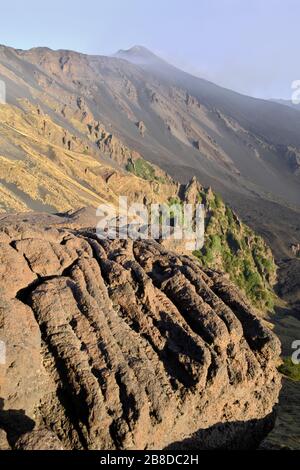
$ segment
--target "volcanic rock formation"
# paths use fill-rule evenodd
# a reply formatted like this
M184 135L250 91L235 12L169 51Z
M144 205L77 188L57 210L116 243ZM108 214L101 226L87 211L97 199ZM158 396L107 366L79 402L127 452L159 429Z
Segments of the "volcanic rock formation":
M276 367L280 349L279 342L275 336L254 313L238 292L221 273L202 269L197 259L169 252L156 241L99 241L86 220L82 223L57 216L25 214L21 216L5 216L0 223L0 277L1 293L0 314L1 340L6 344L6 362L2 365L0 422L11 448L41 448L41 439L54 448L78 449L154 449L170 447L217 448L247 448L257 446L274 424L274 410L280 388L280 379ZM6 441L2 431L1 442Z

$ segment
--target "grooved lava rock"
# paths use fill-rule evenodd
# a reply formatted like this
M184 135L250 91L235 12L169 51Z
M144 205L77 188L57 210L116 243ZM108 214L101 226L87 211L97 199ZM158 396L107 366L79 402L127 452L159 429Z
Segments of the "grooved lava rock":
M0 423L12 448L41 448L40 434L46 443L48 431L53 448L86 449L235 448L256 447L272 427L280 386L280 379L276 369L280 348L278 340L255 315L243 298L222 274L208 270L204 272L196 259L170 252L154 241L99 241L92 229L76 228L67 218L27 216L25 221L12 216L0 220L1 295L0 310L1 341L6 344L6 362L1 366Z

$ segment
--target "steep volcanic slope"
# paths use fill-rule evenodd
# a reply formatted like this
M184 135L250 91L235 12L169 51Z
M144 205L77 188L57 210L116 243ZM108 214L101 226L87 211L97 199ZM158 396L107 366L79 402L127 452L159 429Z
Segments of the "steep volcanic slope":
M0 51L0 77L6 82L8 104L20 105L18 99L28 98L31 103L37 104L58 124L71 133L71 139L66 136L65 141L78 148L73 138L81 140L88 135L90 146L84 150L89 153L97 144L93 129L100 120L107 132L117 136L132 150L140 152L143 157L161 166L178 179L185 181L195 174L205 184L213 182L229 194L234 184L236 193L245 194L249 197L256 194L278 201L284 201L295 205L300 203L297 155L300 145L300 115L295 110L270 102L246 97L191 76L171 66L141 47L120 53L115 57L88 56L68 51L53 51L43 48L21 51L2 47Z
M80 220L47 215L5 216L0 224L0 271L1 293L0 317L1 339L7 344L6 365L1 365L1 403L0 420L2 429L1 446L7 437L9 445L16 448L117 449L155 449L164 447L233 448L255 448L273 426L274 420L273 408L278 398L280 379L276 367L280 350L278 340L254 314L250 307L224 276L211 270L202 270L197 260L170 252L154 241L123 242L106 240L100 243L92 230L82 228Z
M282 105L290 107L296 110L300 111L300 104L295 102L294 104L294 102L290 100L278 99L274 99L270 101L272 101Z
M237 219L222 202L219 208L214 207L215 201L220 201L211 190L206 190L195 181L188 190L192 197L186 195L186 187L177 183L159 168L147 162L141 153L125 144L125 137L108 121L106 113L111 111L129 86L130 104L135 95L132 86L123 78L126 71L134 77L135 71L130 64L118 59L92 58L75 53L34 50L27 53L4 48L2 54L3 66L1 72L6 75L8 104L0 106L0 212L30 210L60 212L87 206L96 208L99 204L109 203L117 207L119 195L127 196L128 202L155 203L170 203L175 200L194 204L204 202L207 212L206 222L210 225L209 242L216 241L211 236L218 236L223 230L222 250L214 250L214 263L209 266L230 272L231 277L247 294L252 303L262 309L272 307L273 300L271 290L275 280L275 268L272 255L262 240ZM142 121L132 121L119 109L116 113L124 122L123 130L130 125L139 141L146 142L149 129ZM212 226L212 221L218 217L224 226ZM144 80L142 71L136 71L139 84ZM111 96L110 106L103 106L110 92ZM41 72L42 67L46 70L48 78L45 83L46 72ZM237 254L240 262L234 263Z
M104 201L116 201L118 194L128 194L135 200L144 192L149 200L163 200L163 195L172 196L179 189L163 174L144 165L145 159L155 162L178 180L186 182L194 175L204 185L210 185L222 195L254 229L268 239L282 268L283 283L288 282L291 259L293 272L299 273L299 260L291 248L299 243L300 220L299 197L299 113L284 106L239 95L179 71L141 47L119 53L117 57L88 56L69 51L54 51L44 48L22 51L0 46L0 78L5 81L7 92L7 105L0 105L0 177L1 211L26 209L60 211L83 206L95 206ZM136 178L123 176L120 168L152 181L143 184ZM298 287L290 286L291 296L298 296Z
M176 165L170 164L164 160L161 164L169 173L184 179L194 175L204 184L208 184L221 194L251 227L268 241L274 252L279 266L279 293L292 305L292 311L297 311L299 320L300 261L295 249L299 244L300 222L300 182L299 178L300 164L299 139L300 134L298 106L292 109L277 103L255 99L232 92L178 70L142 47L135 47L127 51L119 51L117 56L136 65L158 81L161 87L169 87L169 90L182 90L190 122L194 123L189 128L195 129L195 124L192 120L197 112L197 129L202 128L219 150L217 154L196 138L194 145L201 154L196 161L191 158L191 153L187 150L180 156L178 151L174 152L173 159ZM174 92L169 92L168 106L172 106ZM173 109L173 115L182 115L183 106L179 113ZM207 158L213 166L207 168ZM171 125L170 132L174 134Z
M0 188L3 204L2 210L23 210L27 207L36 210L64 210L85 205L96 205L108 197L113 199L116 186L107 188L107 182L112 173L111 167L133 170L132 161L150 160L166 170L178 181L186 182L194 175L205 186L210 185L224 197L255 229L268 238L279 260L287 255L293 257L290 245L299 243L300 198L299 183L299 143L300 115L296 111L278 104L242 96L181 72L142 48L120 52L117 57L88 56L68 51L54 51L44 48L22 51L0 46L0 78L5 81L7 90L7 106L0 105ZM156 174L156 181L161 182L164 175ZM138 175L145 176L144 165ZM137 184L135 192L141 191Z
M54 51L44 48L22 51L0 46L0 79L5 80L7 91L7 106L0 105L0 156L1 160L0 189L5 209L64 210L57 199L60 181L65 206L97 205L107 190L105 181L98 175L110 176L107 166L132 170L131 160L145 159L155 163L164 169L178 181L186 182L194 175L205 186L211 185L257 230L266 237L276 251L279 260L285 256L293 257L290 246L299 243L300 198L299 183L299 156L300 114L286 106L242 96L191 76L174 68L144 49L137 48L119 53L117 57L88 56L68 51Z
M300 205L298 173L290 166L287 155L290 145L296 153L300 145L299 131L300 125L300 115L293 110L280 106L276 103L252 98L224 89L206 81L192 76L172 66L140 47L136 47L126 51L120 51L117 56L135 64L158 81L161 89L167 89L169 93L167 105L173 118L170 128L171 133L177 138L176 132L186 136L189 143L194 145L201 155L196 164L189 151L180 155L179 149L173 158L179 166L186 167L183 174L190 174L192 168L198 172L197 176L203 173L202 179L210 178L218 180L222 176L222 184L216 180L216 184L228 186L229 191L233 182L228 176L235 177L237 186L251 189L258 194L271 193L273 198ZM163 120L164 99L156 95L157 103L154 108ZM207 160L216 164L208 168ZM215 149L215 159L213 155L212 142ZM207 144L207 135L211 140ZM158 111L160 102L162 110ZM226 173L226 167L231 171Z

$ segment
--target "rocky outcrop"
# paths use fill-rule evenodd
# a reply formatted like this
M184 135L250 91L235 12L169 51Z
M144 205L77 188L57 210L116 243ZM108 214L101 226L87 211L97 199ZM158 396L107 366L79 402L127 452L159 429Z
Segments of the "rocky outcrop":
M14 447L17 450L47 450L51 451L58 450L64 450L62 445L56 436L56 435L49 431L41 429L42 430L33 431L25 434L20 437L15 444Z
M291 172L297 176L299 176L300 174L300 150L297 148L290 145L286 146L287 145L277 145L276 148L282 157L287 163L288 167Z
M138 121L136 124L137 127L142 137L144 137L146 131L146 127L143 121Z
M274 306L275 296L273 289L277 279L277 269L272 252L263 239L257 237L256 233L247 226L241 220L231 208L223 202L222 198L210 188L203 188L195 177L186 185L180 187L180 195L183 201L190 204L194 201L203 204L205 211L205 232L203 248L194 252L204 266L219 270L227 273L232 281L242 290L253 305L264 311L271 311Z
M298 244L292 244L291 246L291 250L293 254L293 255L298 256L300 255L300 243L296 243Z
M6 432L2 429L0 429L0 451L3 450L10 450L10 448L9 444L7 440Z
M177 255L168 251L155 241L99 241L93 230L70 224L66 218L36 217L34 225L16 216L7 216L0 221L1 291L0 317L1 339L6 345L6 363L2 366L0 422L10 446L17 449L48 448L81 449L153 449L170 447L217 448L245 448L257 446L273 425L274 411L280 387L280 379L276 367L280 349L278 340L255 315L247 303L223 275L211 270L204 271L195 258Z
M88 124L89 138L94 141L101 152L106 155L109 155L110 158L121 166L125 165L129 159L136 159L140 158L140 154L134 150L130 149L116 136L106 130L102 124L98 122L95 122Z

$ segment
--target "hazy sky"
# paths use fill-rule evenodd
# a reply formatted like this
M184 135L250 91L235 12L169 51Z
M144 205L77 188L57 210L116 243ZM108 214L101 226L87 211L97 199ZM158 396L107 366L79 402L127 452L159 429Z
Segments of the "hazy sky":
M246 94L268 98L272 97L291 98L291 81L300 79L299 33L300 11L300 0L87 0L53 0L46 2L39 0L10 0L0 4L1 25L0 32L0 43L26 49L35 46L48 46L55 49L73 49L87 53L102 54L111 54L120 49L126 49L136 44L143 45L185 70Z

